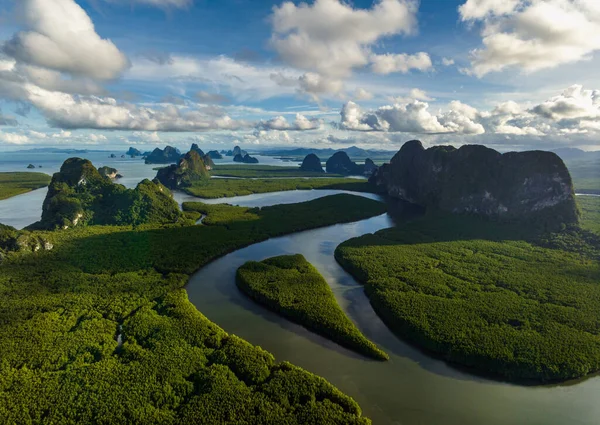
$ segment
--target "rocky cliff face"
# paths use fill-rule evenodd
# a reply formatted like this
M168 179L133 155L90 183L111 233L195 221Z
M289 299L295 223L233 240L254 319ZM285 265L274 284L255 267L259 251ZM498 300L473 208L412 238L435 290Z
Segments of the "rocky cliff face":
M128 151L127 150L126 155L128 155L132 157L142 156L142 152L135 148L131 147L130 147Z
M479 145L465 145L458 149L451 146L437 146L425 150L421 142L416 140L405 143L389 164L380 167L370 180L389 195L426 207L454 213L472 213L499 219L524 220L537 217L552 225L577 223L578 215L571 177L562 160L555 153L539 151L501 153Z
M210 177L203 160L196 150L192 150L182 157L177 164L173 164L167 167L160 169L157 174L156 179L165 186L170 189L178 189L190 186L193 182Z
M208 152L208 157L209 155L211 159L222 159L223 157L221 153L218 152L220 151L214 150Z
M198 144L194 143L191 146L190 151L195 151L202 157L206 154L199 148Z
M234 156L233 161L236 162L251 164L256 164L260 162L257 158L253 157L246 153L245 155L238 154Z
M318 172L323 173L324 171L319 157L313 153L311 153L305 157L302 164L300 168L301 171L310 172Z
M145 158L145 164L165 164L177 162L181 158L181 154L179 150L171 146L167 146L164 150L157 148Z
M63 164L59 172L54 174L42 207L42 220L32 227L47 229L66 228L91 224L111 225L116 224L120 225L150 223L171 223L177 221L181 215L178 205L173 199L168 189L159 183L146 180L142 182L133 190L114 183L109 179L102 176L89 160L77 158L69 158Z

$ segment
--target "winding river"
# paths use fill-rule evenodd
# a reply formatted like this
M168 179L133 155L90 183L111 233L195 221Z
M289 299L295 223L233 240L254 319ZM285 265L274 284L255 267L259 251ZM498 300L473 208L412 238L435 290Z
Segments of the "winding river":
M600 376L561 385L528 387L487 380L455 369L422 353L393 335L374 313L360 285L335 262L334 251L338 244L348 239L392 226L393 222L387 214L354 223L336 225L268 240L234 252L211 263L192 276L187 287L191 302L204 314L226 330L268 350L280 361L287 360L327 379L359 402L365 415L373 419L374 424L389 425L595 425L600 424ZM363 332L390 355L390 362L372 361L347 350L284 319L250 301L239 292L235 284L236 269L248 260L259 261L272 256L301 253L320 271L329 283L341 306ZM325 195L324 191L298 191L214 200L209 202L223 202L248 206L266 206L284 202L299 202ZM183 195L178 195L178 201L192 200Z

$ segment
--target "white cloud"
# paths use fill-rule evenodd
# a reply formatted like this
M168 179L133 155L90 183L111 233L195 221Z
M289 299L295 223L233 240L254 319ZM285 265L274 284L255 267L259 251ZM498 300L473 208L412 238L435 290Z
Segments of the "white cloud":
M519 3L520 0L467 0L464 4L459 7L459 12L463 20L469 20L482 19L487 17L490 15L502 15L510 13L514 10Z
M387 74L399 72L402 73L407 73L411 70L427 71L432 68L432 63L428 54L424 52L420 52L413 55L403 54L395 54L373 55L371 56L372 68L373 72L380 74Z
M442 65L447 66L451 66L455 64L455 63L454 59L444 57L443 59L442 57Z
M475 21L479 20L483 21L482 37L483 47L472 52L472 74L481 77L491 72L497 72L509 67L517 67L528 73L588 59L593 52L600 49L600 4L595 0L577 0L573 1L561 0L469 0L458 9L463 21Z
M26 29L14 35L12 39L5 44L4 51L18 61L40 67L60 72L64 72L74 75L104 80L115 79L128 67L128 60L110 40L103 39L96 33L92 21L83 9L73 0L23 0L21 4Z
M302 131L319 129L322 124L321 120L317 118L312 118L310 119L301 114L297 114L294 121L291 125L284 116L279 116L267 121L261 121L257 127L263 130L291 130Z
M404 103L384 106L372 111L362 111L358 105L352 102L346 103L341 111L341 121L339 125L341 129L360 131L396 132L416 134L440 134L487 135L487 140L494 135L529 137L547 137L549 142L565 134L582 134L600 136L600 90L584 90L581 85L573 85L565 90L559 95L533 106L524 106L512 101L499 103L491 111L480 111L473 107L456 100L449 103L436 113L430 112L428 102L411 99Z
M20 145L29 143L30 141L28 136L20 134L12 133L0 132L0 142L2 142L8 144Z
M47 91L36 86L28 85L28 100L43 113L51 125L58 127L72 129L83 128L96 129L133 130L156 131L194 131L224 129L233 129L249 125L245 122L236 121L227 116L215 118L194 109L184 108L171 104L163 105L159 108L152 108L119 102L115 98L91 96L76 96L65 93Z
M194 0L125 0L127 1L119 0L103 0L110 3L135 3L162 8L168 8L172 7L179 8L184 8L192 4Z
M462 134L481 134L485 132L483 126L475 122L476 116L476 110L467 105L457 102L451 102L448 112L433 114L429 111L429 103L414 100L408 103L383 106L374 111L363 113L358 105L349 101L342 110L340 128L349 130L398 132L420 134L455 133Z
M348 4L335 0L316 0L311 6L303 2L297 6L289 1L274 7L272 18L273 32L271 40L272 45L286 63L298 68L318 72L322 75L334 78L341 78L349 76L354 68L365 66L369 63L370 46L382 37L400 34L410 34L415 31L416 23L417 2L410 0L378 0L370 10L354 9Z
M144 57L139 57L134 59L130 70L126 73L124 78L133 80L154 82L165 81L186 83L187 82L199 82L227 88L228 92L239 101L251 100L255 101L288 94L294 94L297 82L290 86L281 85L270 76L275 75L284 75L296 80L303 74L287 67L261 66L237 62L226 56L207 59L201 59L189 56L172 55L170 61L162 64Z
M295 88L297 94L303 96L307 96L318 103L323 95L333 96L338 98L343 97L344 83L340 80L324 77L319 74L311 72L305 73L297 77L291 77L281 72L277 72L270 75L271 80L281 87L286 88Z
M407 96L404 96L388 97L389 100L394 103L410 103L415 100L428 101L434 101L435 99L431 97L423 90L416 88L412 88L409 92Z
M374 97L372 93L368 91L363 88L357 88L353 96L354 99L359 101L364 100L370 100Z

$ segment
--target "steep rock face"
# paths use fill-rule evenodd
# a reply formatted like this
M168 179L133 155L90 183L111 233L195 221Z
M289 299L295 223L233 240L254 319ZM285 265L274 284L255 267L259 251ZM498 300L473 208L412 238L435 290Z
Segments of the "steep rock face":
M120 174L118 174L118 170L114 168L105 166L100 168L99 167L98 171L101 176L106 177L110 179L114 179L119 178Z
M245 157L247 154L247 152L243 150L238 146L235 146L232 152L232 156L236 157L234 156L240 155L243 157Z
M351 161L347 153L343 151L339 151L327 160L326 165L326 172L331 173L346 175L358 175L363 174L365 168Z
M102 176L89 160L71 157L64 162L59 172L54 174L42 207L42 220L32 227L48 229L65 228L89 224L118 225L153 223L169 223L177 221L181 215L179 208L167 188L157 182L143 181L134 189L126 189L124 186L112 183L110 179Z
M131 147L130 147L128 151L127 150L126 155L133 157L142 156L142 152L135 148Z
M513 220L523 220L538 218L548 225L577 223L578 217L571 177L562 160L555 153L539 151L501 153L479 145L465 145L458 149L451 146L437 146L425 150L421 142L415 140L405 143L389 164L380 168L370 180L392 197L400 198L419 205L454 213L472 213L495 218Z
M369 157L365 161L364 167L363 174L368 177L372 175L377 171L378 167Z
M202 157L206 154L199 148L198 144L194 143L191 146L190 151L195 151Z
M202 157L205 166L208 171L212 170L215 165L215 164L210 155L211 154L207 154Z
M259 163L259 159L250 156L250 155L246 153L243 157L241 154L239 154L235 155L233 159L234 162L237 162L251 164L255 164Z
M211 159L222 159L223 157L221 153L218 152L220 151L214 150L208 152L208 157L209 155Z
M209 178L208 172L203 160L195 150L191 150L182 158L181 158L177 164L173 164L167 167L160 169L157 174L156 179L166 187L170 189L177 189L190 186L194 182L205 178Z
M322 167L320 158L316 154L311 153L305 157L300 168L301 171L310 172L318 172L322 173L324 171Z
M181 158L181 154L179 150L171 146L167 146L164 150L157 148L148 155L145 160L145 164L165 164L177 162Z

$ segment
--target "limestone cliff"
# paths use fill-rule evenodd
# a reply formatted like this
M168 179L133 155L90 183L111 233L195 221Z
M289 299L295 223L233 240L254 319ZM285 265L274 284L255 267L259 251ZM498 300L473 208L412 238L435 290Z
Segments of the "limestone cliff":
M148 155L146 156L145 161L146 164L165 164L177 162L181 158L181 154L179 150L175 148L170 146L166 146L164 150L157 148Z
M480 145L466 145L457 149L451 146L436 146L426 150L420 141L413 140L406 143L389 163L379 169L369 180L389 195L426 207L454 213L471 213L501 219L513 220L542 219L548 225L569 224L578 222L578 214L571 177L562 160L555 153L539 151L501 153Z
M313 153L306 155L300 167L300 171L311 172L316 172L323 173L324 171L319 157Z
M182 216L177 205L168 189L159 183L144 180L134 189L128 189L121 185L115 184L109 179L102 176L89 160L77 158L69 158L63 164L59 172L54 174L42 207L42 220L31 227L44 229L67 228L89 224L110 225L121 225L151 223L174 223Z
M192 150L182 157L177 164L173 164L167 167L160 169L157 174L156 179L169 189L178 189L189 186L195 181L210 177L203 160L196 150Z

